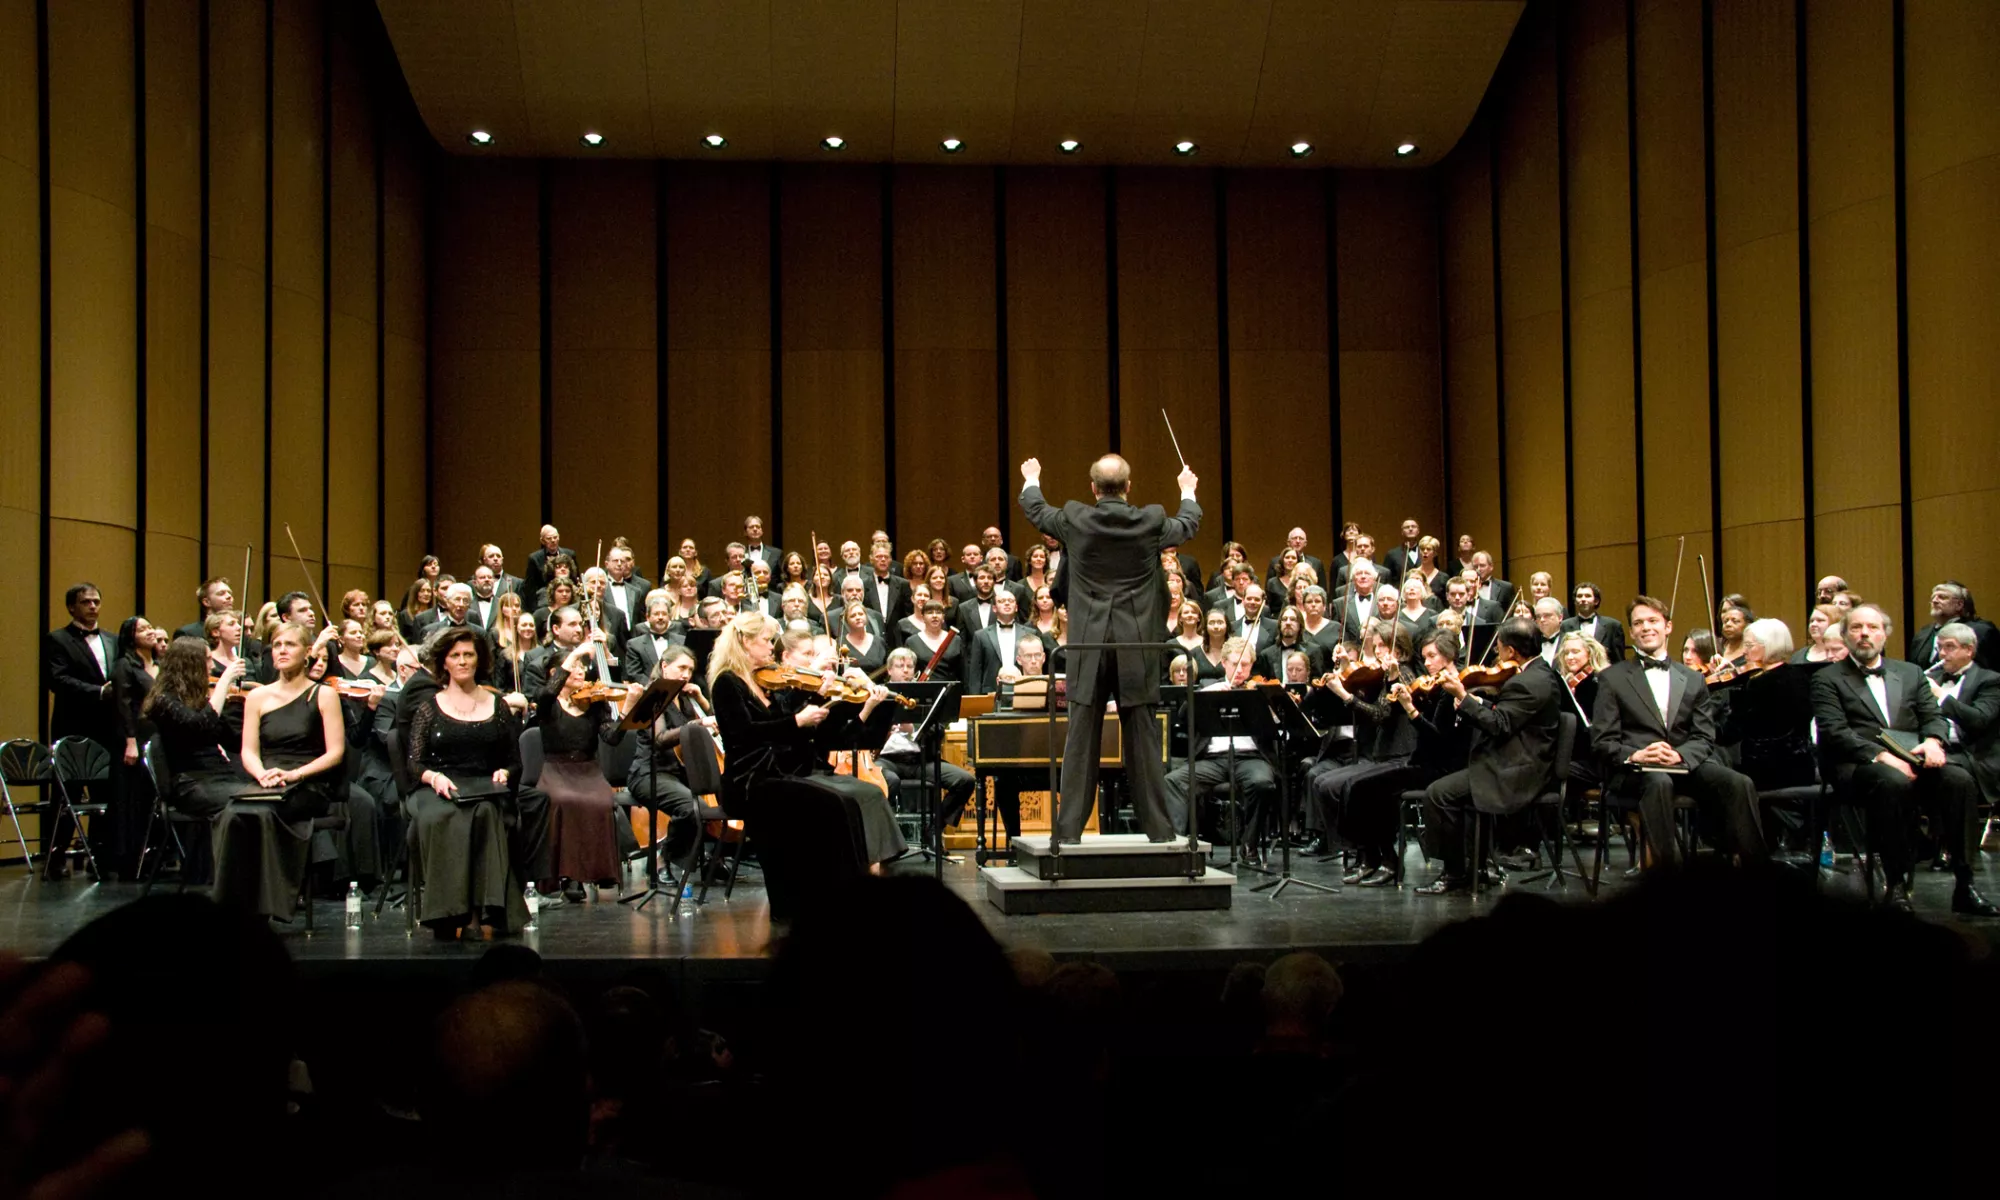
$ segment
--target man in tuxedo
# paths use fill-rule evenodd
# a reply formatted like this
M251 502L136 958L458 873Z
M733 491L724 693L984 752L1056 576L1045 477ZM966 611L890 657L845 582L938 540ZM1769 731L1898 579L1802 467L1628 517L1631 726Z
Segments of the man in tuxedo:
M488 633L490 639L495 630L499 616L499 593L496 578L491 568L483 562L472 573L470 588L472 599L469 614L470 622Z
M1576 613L1562 622L1562 632L1580 632L1598 642L1605 650L1610 663L1615 664L1623 660L1626 646L1625 630L1617 619L1599 613L1602 597L1598 588L1592 583L1584 582L1576 585L1572 595Z
M1937 640L1939 663L1927 673L1933 694L1948 727L1945 745L1947 762L1961 765L1972 775L1989 805L2000 801L2000 673L1976 664L1977 634L1968 624L1953 622L1939 630Z
M1242 637L1254 654L1259 654L1276 640L1278 631L1277 621L1264 614L1265 592L1253 582L1243 596L1241 605L1242 619L1231 625L1231 635Z
M989 547L985 552L986 557L985 566L994 581L995 593L1010 592L1016 597L1017 611L1024 612L1032 611L1033 603L1032 591L1023 583L1009 576L1011 558L1002 547Z
M997 676L1001 670L1016 663L1016 645L1026 627L1017 622L1018 606L1013 592L996 588L992 602L993 622L972 636L968 652L966 686L968 694L991 694L995 691Z
M489 543L480 547L480 561L492 571L495 579L495 596L509 592L523 593L524 604L530 598L525 592L525 582L521 577L508 574L504 568L504 553L498 545Z
M650 581L636 575L634 554L620 537L606 555L604 568L609 578L606 591L607 607L614 607L625 617L628 628L643 621L645 597L652 588Z
M1361 631L1374 618L1375 594L1380 578L1378 570L1371 559L1363 557L1352 560L1349 585L1336 594L1332 616L1340 623L1342 641L1358 643Z
M1038 458L1022 463L1023 488L1020 499L1026 517L1038 530L1061 541L1075 558L1065 565L1071 642L1158 642L1165 625L1166 586L1159 560L1160 547L1190 542L1200 526L1201 510L1195 499L1197 476L1184 465L1177 480L1182 501L1172 518L1159 506L1134 507L1129 501L1131 470L1123 457L1107 453L1089 469L1094 505L1071 501L1058 510L1043 501ZM1166 842L1175 835L1165 807L1166 790L1154 707L1159 701L1160 665L1154 656L1138 651L1072 650L1067 663L1069 718L1060 792L1063 799L1056 835L1066 841L1077 840L1096 800L1104 703L1115 698L1119 709L1122 747L1135 814L1151 841Z
M1331 591L1335 583L1328 575L1326 565L1321 559L1307 553L1308 537L1303 527L1294 527L1288 532L1286 545L1298 554L1300 563L1312 566L1317 582ZM1266 573L1267 578L1280 578L1282 553L1271 556Z
M635 803L658 812L667 821L662 842L665 856L676 873L686 875L700 841L699 804L689 784L687 771L675 751L690 724L702 724L713 734L714 718L703 716L693 700L701 691L694 681L695 655L684 645L668 645L656 665L658 677L681 682L683 689L648 728L640 731L626 786ZM646 675L630 677L636 682L649 682L655 676L651 670Z
M523 583L524 598L535 598L533 607L546 602L539 598L551 579L550 560L559 557L567 557L574 561L574 551L560 546L560 533L555 526L546 524L540 528L538 548L528 556Z
M110 676L118 654L115 635L99 627L101 594L96 585L86 582L71 586L64 596L71 622L44 635L41 653L42 687L52 695L49 723L50 744L75 735L103 746L114 769L104 785L115 790L125 741ZM65 856L75 825L66 817L49 817L53 824L42 841L46 854L45 879L65 878L71 873Z
M1256 585L1253 568L1239 563L1223 568L1224 583L1221 588L1202 594L1185 593L1202 605L1204 612L1212 608L1221 607L1226 617L1233 623L1240 623L1243 618L1243 609L1249 588Z
M1675 660L1668 652L1672 629L1663 601L1639 595L1627 610L1637 657L1616 663L1599 673L1597 695L1590 718L1591 746L1607 767L1606 794L1636 804L1656 862L1680 863L1682 854L1675 830L1675 797L1692 797L1718 846L1749 861L1765 856L1756 785L1748 776L1728 768L1716 744L1721 708L1701 674ZM1554 603L1547 597L1537 606Z
M973 571L974 594L959 604L952 616L952 624L960 630L962 636L970 637L992 622L992 604L995 593L994 578L991 571L983 563Z
M1478 580L1475 594L1479 599L1493 602L1503 614L1510 611L1517 589L1510 581L1494 578L1494 564L1491 555L1484 551L1478 551L1473 554L1472 565Z
M1042 540L1044 547L1048 554L1048 564L1046 570L1046 576L1052 583L1066 555L1064 548L1060 540L1051 536L1044 534Z
M982 532L980 541L983 561L990 567L994 564L993 550L998 549L1004 559L1002 574L996 576L996 581L1019 581L1022 571L1020 560L1005 549L1003 532L996 526L988 526Z
M1474 730L1467 768L1439 778L1426 790L1424 844L1427 856L1443 861L1443 871L1434 882L1416 890L1423 895L1442 895L1468 890L1471 880L1466 861L1465 825L1470 810L1509 815L1529 805L1552 784L1559 714L1568 700L1561 678L1538 655L1539 637L1532 622L1513 618L1501 624L1496 635L1498 663L1519 665L1519 670L1490 701L1466 690L1453 670L1441 685L1452 696L1459 716Z
M621 658L621 678L626 682L643 683L651 679L658 664L673 646L685 643L685 632L674 628L672 596L662 588L648 593L645 602L645 620L627 639Z
M1190 759L1165 776L1168 812L1176 832L1187 829L1189 802L1206 794L1226 790L1233 782L1242 805L1242 861L1250 867L1262 867L1262 831L1265 820L1277 811L1278 787L1274 764L1250 736L1215 735L1198 745L1190 745ZM1230 637L1221 648L1225 677L1201 687L1202 692L1242 688L1251 677L1255 656L1241 638Z
M863 596L868 607L881 619L882 626L891 627L913 612L910 583L894 569L892 552L886 544L879 544L871 551L870 568L859 576L864 583Z
M1976 643L1975 660L1989 671L2000 670L2000 632L1990 623L1976 616L1969 591L1962 584L1948 580L1935 586L1930 595L1931 624L1913 635L1909 640L1906 659L1919 667L1927 669L1937 664L1942 656L1937 645L1944 625L1955 623L1963 624L1973 632Z
M975 544L968 544L961 548L961 570L949 577L947 583L950 594L949 598L939 598L940 602L946 604L948 610L973 596L975 589L974 575L984 564L983 549Z
M778 574L784 553L781 547L764 543L764 521L759 515L749 515L743 522L743 543L746 562L753 559L764 562L774 575Z
M1400 524L1401 543L1388 549L1382 556L1382 568L1385 580L1398 587L1409 572L1419 565L1418 541L1421 535L1420 525L1414 518L1406 518Z
M867 569L864 565L859 544L851 539L842 543L839 550L839 563L831 569L831 584L837 591L849 575L867 576Z
M1564 619L1561 603L1550 596L1534 602L1533 617L1541 642L1539 653L1544 662L1548 663L1561 674L1561 664L1557 662L1556 653L1560 641Z
M540 697L550 673L560 666L572 650L585 641L588 634L580 611L574 606L563 606L549 616L548 644L529 653L525 658L522 674L522 693L532 701ZM594 664L587 668L586 674L595 679L597 673Z
M1950 730L1924 672L1912 663L1887 660L1883 652L1894 629L1885 609L1863 602L1849 612L1844 637L1849 657L1817 670L1810 686L1822 773L1841 799L1859 806L1866 812L1868 844L1882 865L1887 882L1884 903L1907 911L1912 852L1907 834L1920 805L1939 816L1940 842L1949 856L1956 882L1951 911L1978 917L2000 915L1972 885L1972 857L1978 847L1970 837L1978 788L1967 767L1947 761L1946 744ZM1918 742L1910 759L1888 748L1882 734L1892 730Z

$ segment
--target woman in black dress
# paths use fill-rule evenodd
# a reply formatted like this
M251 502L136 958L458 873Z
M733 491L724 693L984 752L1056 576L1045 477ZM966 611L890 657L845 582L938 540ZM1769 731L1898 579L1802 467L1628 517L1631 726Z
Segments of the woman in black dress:
M430 578L418 577L406 590L402 606L397 613L398 630L406 643L413 645L420 644L428 627L434 619L435 586Z
M157 676L156 654L166 646L166 632L137 615L125 619L118 633L118 653L111 670L115 706L125 738L120 770L121 776L111 794L110 829L100 867L128 880L134 877L149 822L153 792L141 760L141 749L153 730L141 710Z
M431 649L431 672L444 682L415 703L405 754L410 775L417 785L406 803L412 819L412 871L421 888L420 918L441 940L462 936L490 936L524 914L524 909L509 910L516 897L510 865L509 824L517 824L521 805L519 727L509 707L477 682L489 667L489 650L482 634L465 627L445 633Z
M842 609L840 620L841 628L838 653L845 664L864 673L872 678L885 667L888 650L886 638L872 633L868 626L869 610L859 604Z
M306 679L308 645L303 628L287 623L275 630L268 652L278 678L252 691L245 701L240 757L243 769L262 789L283 789L279 802L233 800L224 811L214 830L216 899L287 921L294 911L308 869L312 820L328 813L333 797L343 794L344 726L338 698L334 690Z
M616 888L619 865L614 823L614 790L604 776L597 757L598 744L614 745L623 740L622 708L602 699L579 705L575 692L585 684L596 642L586 640L570 651L562 662L551 669L536 703L536 722L542 732L544 763L538 786L549 798L551 856L555 877L541 882L542 889L553 893L559 885L566 900L582 901L585 883ZM628 691L624 704L627 709L638 692Z
M211 680L210 646L200 638L176 637L160 656L158 676L140 708L160 739L168 790L167 804L176 811L212 819L224 811L233 792L249 783L236 763L233 748L240 745L240 701L236 708L237 724L227 717L233 690L246 673L246 659L233 659ZM207 880L211 849L206 839L196 838L182 845L184 877L197 881Z
M1385 822L1381 804L1353 804L1354 789L1374 777L1399 778L1416 746L1417 733L1407 713L1393 695L1394 687L1412 682L1416 676L1403 664L1412 656L1407 635L1394 620L1371 622L1361 635L1361 660L1375 666L1375 678L1351 691L1336 673L1329 681L1330 693L1350 707L1354 717L1355 762L1330 766L1311 775L1307 813L1308 827L1339 834L1357 858L1342 882L1352 885L1381 886L1395 881L1393 808Z
M831 774L826 749L815 745L814 732L832 711L813 695L795 690L766 691L755 679L755 670L775 662L780 635L776 620L755 612L734 617L717 642L709 664L709 691L727 757L723 809L746 820L753 837L775 825L788 826L778 837L783 862L799 862L791 851L825 831L840 830L849 851L834 855L835 874L861 873L907 852L907 847L883 791L865 780ZM810 634L784 634L784 663L810 669L814 644ZM858 717L866 722L887 690L873 685ZM769 794L763 785L783 780L802 785L781 796ZM833 673L828 672L824 691L837 686ZM836 846L820 844L818 852L834 851Z
M962 677L963 648L961 639L954 638L945 646L945 608L934 596L924 604L921 610L922 627L903 644L912 651L920 665L919 672L936 657L928 678L934 681L959 681ZM940 647L945 648L942 656L936 656Z

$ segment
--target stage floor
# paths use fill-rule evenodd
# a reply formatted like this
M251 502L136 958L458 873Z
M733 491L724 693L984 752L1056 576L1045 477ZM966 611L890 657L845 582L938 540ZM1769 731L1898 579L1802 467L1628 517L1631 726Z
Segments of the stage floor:
M1489 910L1501 896L1521 891L1574 903L1591 903L1579 882L1551 892L1538 883L1507 887L1476 901L1465 895L1431 899L1411 890L1431 877L1413 849L1404 888L1346 889L1335 896L1293 886L1275 900L1250 888L1268 877L1240 871L1231 910L1212 912L1006 916L983 899L970 861L944 866L944 883L966 900L1007 948L1041 948L1060 960L1091 959L1122 971L1221 970L1238 961L1310 948L1340 963L1398 960L1434 930ZM596 902L568 905L542 914L538 928L517 940L577 973L612 975L639 961L676 964L684 978L752 980L764 975L771 936L767 902L756 870L748 869L728 901L716 887L708 904L690 917L674 915L671 897L663 894L642 910L616 903L607 892ZM304 972L312 976L364 964L458 970L484 946L440 943L423 931L408 937L403 913L392 906L354 932L344 928L341 903L322 899L315 906L316 933L307 935L300 920L277 928ZM56 884L31 883L22 867L0 870L0 944L32 958L48 954L78 927L139 895L138 884L94 884L80 877ZM1950 875L1919 870L1915 902L1920 915L1943 920L1949 909ZM1297 877L1330 885L1339 883L1337 866L1294 858ZM1829 872L1823 885L1832 895L1860 894L1859 877ZM1624 888L1622 851L1615 852L1599 902ZM913 858L891 868L898 873L924 873L932 868Z

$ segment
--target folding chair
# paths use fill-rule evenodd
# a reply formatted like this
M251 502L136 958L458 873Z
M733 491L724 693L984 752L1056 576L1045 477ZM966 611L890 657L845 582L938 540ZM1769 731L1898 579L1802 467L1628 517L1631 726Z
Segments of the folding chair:
M51 782L52 757L47 747L31 739L12 739L0 746L0 798L13 825L15 841L22 846L31 879L33 875L33 855L19 819L17 803L12 794L12 787L32 787L45 790ZM32 812L47 806L44 801L29 807Z
M168 803L173 787L173 775L167 760L161 738L156 733L142 750L142 760L155 791L155 798L140 856L139 872L143 881L142 897L150 893L164 862L166 845L154 846L153 830L160 827L172 845L181 865L178 892L185 892L189 882L189 855L177 827L183 825L209 825L207 818L178 811ZM148 855L156 855L149 869L146 860Z
M109 812L109 803L89 796L92 786L110 786L112 766L110 754L102 745L85 737L73 735L59 740L52 746L53 774L57 792L56 825L62 829L66 818L83 846L91 876L100 878L89 831L82 818L103 816ZM48 848L45 840L45 851L52 858L67 851L62 847Z

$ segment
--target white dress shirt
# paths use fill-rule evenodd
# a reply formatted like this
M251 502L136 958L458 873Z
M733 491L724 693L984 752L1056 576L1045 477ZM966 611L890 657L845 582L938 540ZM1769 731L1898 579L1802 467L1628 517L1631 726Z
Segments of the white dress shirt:
M1885 727L1893 726L1893 718L1890 713L1886 693L1886 678L1881 675L1869 675L1865 677L1868 690L1882 716ZM1881 666L1881 660L1878 659L1876 665Z
M1670 702L1671 670L1642 669L1642 674L1645 678L1661 717L1663 726L1669 721L1668 707ZM1656 661L1664 661L1665 655L1655 656Z
M878 577L875 582L875 587L877 591L878 605L878 611L886 616L890 608L890 587L888 579Z
M1940 705L1946 698L1958 698L1963 681L1961 676L1942 683L1938 697ZM1961 740L1959 729L1955 721L1947 718L1948 734L1947 740L1950 745L1958 745Z

